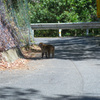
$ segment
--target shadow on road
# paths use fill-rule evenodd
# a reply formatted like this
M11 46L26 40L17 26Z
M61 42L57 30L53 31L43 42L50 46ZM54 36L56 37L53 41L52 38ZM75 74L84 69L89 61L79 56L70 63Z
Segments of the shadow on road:
M53 98L47 97L43 100L100 100L100 98L98 97L94 97L82 96L74 96L66 95L62 95L56 98Z
M53 44L54 45L56 49L55 50L55 58L60 59L67 59L76 60L91 59L100 59L100 47L98 43L98 42L100 39L99 37L74 37L72 38L62 38L57 40L49 41L48 42L49 44Z
M27 98L29 98L29 96L33 96L37 95L38 91L34 89L25 89L10 87L2 87L4 88L0 88L0 100L2 99L7 100L31 100Z
M0 88L0 100L100 100L100 97L96 97L86 96L77 96L63 95L56 95L56 97L47 97L43 95L42 94L40 91L33 89L29 88L31 89L26 89L11 87L4 87Z

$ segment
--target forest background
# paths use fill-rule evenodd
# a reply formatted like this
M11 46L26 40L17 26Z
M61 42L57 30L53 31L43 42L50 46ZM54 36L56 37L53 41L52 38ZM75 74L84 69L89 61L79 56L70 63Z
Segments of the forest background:
M59 23L57 22L63 23L80 22L99 22L100 20L100 18L97 18L97 11L96 0L28 0L28 7L29 13L28 13L29 15L30 23ZM65 36L86 36L86 29L65 29L67 30L62 30L62 34L63 38ZM35 37L57 37L58 35L58 30L35 30ZM99 36L100 34L100 29L89 29L89 36ZM18 0L13 0L13 4L17 5L16 4L16 1Z
M58 23L58 22L62 23L79 22L96 22L100 21L99 17L98 19L97 17L97 13L96 0L40 0L38 1L33 1L29 2L29 10L30 22L33 23ZM66 30L62 30L62 36L85 36L86 34L86 30L84 29L68 29ZM58 36L58 30L36 30L35 32L35 36L36 36L40 37L38 36L47 37L51 36L53 37ZM90 29L89 32L89 36L96 36L100 34L100 29Z

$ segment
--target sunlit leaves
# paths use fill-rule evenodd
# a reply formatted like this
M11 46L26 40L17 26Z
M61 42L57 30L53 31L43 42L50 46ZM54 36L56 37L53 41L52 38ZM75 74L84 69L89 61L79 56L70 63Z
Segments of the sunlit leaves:
M36 3L38 2L33 2L33 3L29 5L30 13L31 22L34 23L58 23L58 21L62 23L62 22L66 23L67 22L89 22L96 21L98 20L96 16L96 0L38 0L41 2Z

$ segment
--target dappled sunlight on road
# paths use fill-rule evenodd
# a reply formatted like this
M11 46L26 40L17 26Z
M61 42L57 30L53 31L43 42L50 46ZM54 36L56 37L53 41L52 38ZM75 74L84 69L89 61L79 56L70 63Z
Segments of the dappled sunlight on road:
M41 91L33 89L34 88L22 89L24 88L9 87L4 87L0 88L0 99L3 100L100 100L100 97L92 96L91 95L93 94L88 94L91 96L82 96L68 95L64 95L60 94L62 95L57 95L57 94L53 97L48 97L44 95L42 95Z
M100 47L97 41L99 41L100 38L86 37L88 38L84 37L76 37L74 38L60 38L62 39L48 41L48 43L55 45L56 48L55 53L55 58L60 59L66 59L77 60L92 59L100 59Z

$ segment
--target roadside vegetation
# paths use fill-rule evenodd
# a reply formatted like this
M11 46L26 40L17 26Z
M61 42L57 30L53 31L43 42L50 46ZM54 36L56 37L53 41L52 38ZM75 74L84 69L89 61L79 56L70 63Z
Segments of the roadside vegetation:
M62 23L79 22L96 22L100 21L99 17L98 19L96 12L97 14L96 0L37 0L39 1L35 0L30 0L30 2L28 4L29 8L29 12L30 22L33 23L58 23L58 22ZM62 32L62 36L85 36L86 34L86 30L84 29L85 30L80 29L76 29L70 30L72 29L66 29L68 30L63 30ZM35 36L38 37L54 37L58 36L58 30L38 30L36 31L35 32ZM89 32L90 33L89 36L98 36L100 33L100 29L90 29Z

